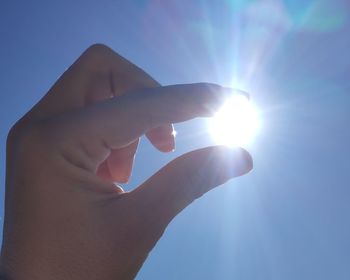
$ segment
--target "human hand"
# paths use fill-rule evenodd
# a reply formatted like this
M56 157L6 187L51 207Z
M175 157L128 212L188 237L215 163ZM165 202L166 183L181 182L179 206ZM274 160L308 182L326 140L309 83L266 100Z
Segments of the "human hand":
M62 76L43 99L14 126L8 137L4 236L1 261L1 272L14 280L25 280L91 279L98 280L133 279L168 224L182 209L206 192L232 178L249 172L253 166L250 155L241 148L231 149L221 146L208 147L190 152L172 161L141 185L130 192L125 192L112 182L126 182L130 175L139 137L145 133L155 147L164 152L174 150L174 138L172 124L198 117L210 116L223 101L229 90L216 85L208 84L179 85L162 87L147 74L103 45L94 45L87 50Z

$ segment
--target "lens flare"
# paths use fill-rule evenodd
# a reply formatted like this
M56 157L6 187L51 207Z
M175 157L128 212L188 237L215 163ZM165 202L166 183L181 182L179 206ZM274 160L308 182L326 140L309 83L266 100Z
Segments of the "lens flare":
M257 111L245 96L241 95L235 95L226 101L219 111L213 117L209 119L209 132L217 143L229 146L244 146L250 144L256 135L260 125Z

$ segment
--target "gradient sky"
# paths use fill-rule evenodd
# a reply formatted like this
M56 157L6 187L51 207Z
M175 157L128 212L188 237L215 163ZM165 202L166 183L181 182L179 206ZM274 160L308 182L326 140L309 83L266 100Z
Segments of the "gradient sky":
M260 109L262 128L256 139L248 148L254 157L255 169L249 175L230 182L206 195L182 212L170 225L141 270L137 279L194 280L224 279L257 280L350 279L350 53L350 5L348 0L288 1L276 0L246 1L242 0L152 1L30 1L2 0L0 4L0 180L4 183L6 135L11 125L38 101L60 75L86 47L96 42L105 43L152 75L162 84L186 83L203 81L238 87L250 92L252 99ZM178 141L176 153L160 154L143 138L132 179L126 190L136 186L173 158L189 150L213 144L207 129L206 119L200 119L176 126ZM0 195L0 217L3 222L3 208L4 188L2 183Z

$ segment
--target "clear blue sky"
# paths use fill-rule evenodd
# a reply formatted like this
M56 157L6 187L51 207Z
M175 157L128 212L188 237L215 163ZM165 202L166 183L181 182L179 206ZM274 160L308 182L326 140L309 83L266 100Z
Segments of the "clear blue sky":
M350 280L350 100L350 3L346 0L294 1L271 0L259 1L230 0L216 1L106 1L4 1L0 3L0 180L4 183L5 163L5 143L7 132L11 125L42 97L52 84L86 47L95 42L105 43L144 69L163 84L205 81L237 86L249 91L261 111L263 125L260 134L249 148L255 160L255 170L247 176L230 182L206 195L184 211L173 221L143 267L137 279L185 279L294 280L325 279ZM205 119L178 125L178 147L175 153L168 155L159 153L143 140L140 148L134 173L128 189L140 183L173 158L189 150L211 144L212 140L206 131ZM0 217L3 222L3 183L0 194Z

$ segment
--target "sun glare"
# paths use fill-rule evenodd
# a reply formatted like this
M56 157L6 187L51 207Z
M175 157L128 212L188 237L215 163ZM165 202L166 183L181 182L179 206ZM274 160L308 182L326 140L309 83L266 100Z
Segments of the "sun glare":
M257 111L245 96L241 95L235 95L226 101L216 114L213 117L209 119L209 129L210 133L217 143L229 146L244 146L251 143L259 128L259 120Z

